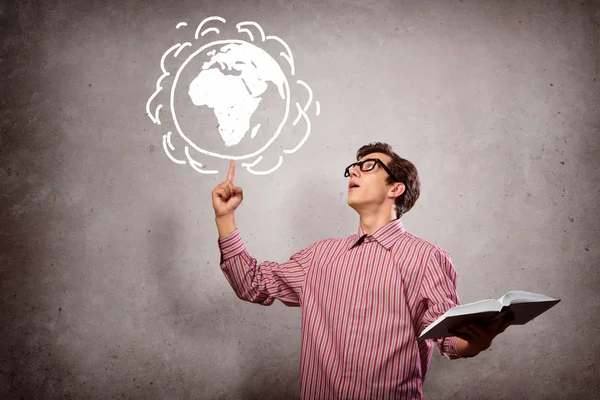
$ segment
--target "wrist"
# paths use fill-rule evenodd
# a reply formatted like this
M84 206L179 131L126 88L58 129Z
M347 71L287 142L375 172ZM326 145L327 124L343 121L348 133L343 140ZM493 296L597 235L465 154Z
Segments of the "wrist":
M221 216L216 216L215 221L217 226L219 237L220 238L227 236L233 232L237 229L235 223L234 215L232 214Z
M479 354L480 351L472 349L468 342L466 340L459 338L456 344L456 350L462 357L467 358L474 357Z
M233 213L229 213L231 214L221 215L215 215L215 221L218 222L226 223L233 222L235 218Z

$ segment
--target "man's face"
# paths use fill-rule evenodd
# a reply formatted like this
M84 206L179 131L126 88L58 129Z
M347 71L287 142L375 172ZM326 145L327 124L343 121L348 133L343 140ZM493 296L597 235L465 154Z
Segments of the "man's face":
M384 204L386 200L390 198L391 193L393 202L394 195L390 192L393 186L387 183L389 175L387 171L380 165L375 162L375 166L369 171L361 171L361 168L357 165L353 167L349 170L348 185L348 204L357 211L367 208L374 209ZM362 157L359 161L370 159L379 159L388 166L392 158L387 155L380 153L372 153Z

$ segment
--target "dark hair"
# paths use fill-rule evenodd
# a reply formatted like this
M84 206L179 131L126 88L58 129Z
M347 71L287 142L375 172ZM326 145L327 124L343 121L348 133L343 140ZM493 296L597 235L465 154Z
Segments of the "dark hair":
M382 153L388 155L392 159L390 163L386 164L392 173L394 177L405 185L405 190L403 194L397 197L395 202L396 216L399 218L413 207L420 195L420 182L418 172L415 166L409 161L401 157L394 152L388 143L375 142L362 146L357 152L356 156L357 160L371 153ZM393 177L388 176L387 183L390 184L394 183Z

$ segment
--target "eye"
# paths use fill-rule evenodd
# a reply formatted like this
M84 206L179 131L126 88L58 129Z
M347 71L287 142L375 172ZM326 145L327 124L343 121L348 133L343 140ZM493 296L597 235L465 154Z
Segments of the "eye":
M365 171L373 169L375 162L373 161L368 161L364 163L363 164L363 170L365 170Z

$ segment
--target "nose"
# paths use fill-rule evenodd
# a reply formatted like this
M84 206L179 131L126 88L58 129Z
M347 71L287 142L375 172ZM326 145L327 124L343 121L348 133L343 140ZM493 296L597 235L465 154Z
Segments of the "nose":
M360 173L360 169L358 165L354 165L349 171L350 176L353 177L359 177Z

